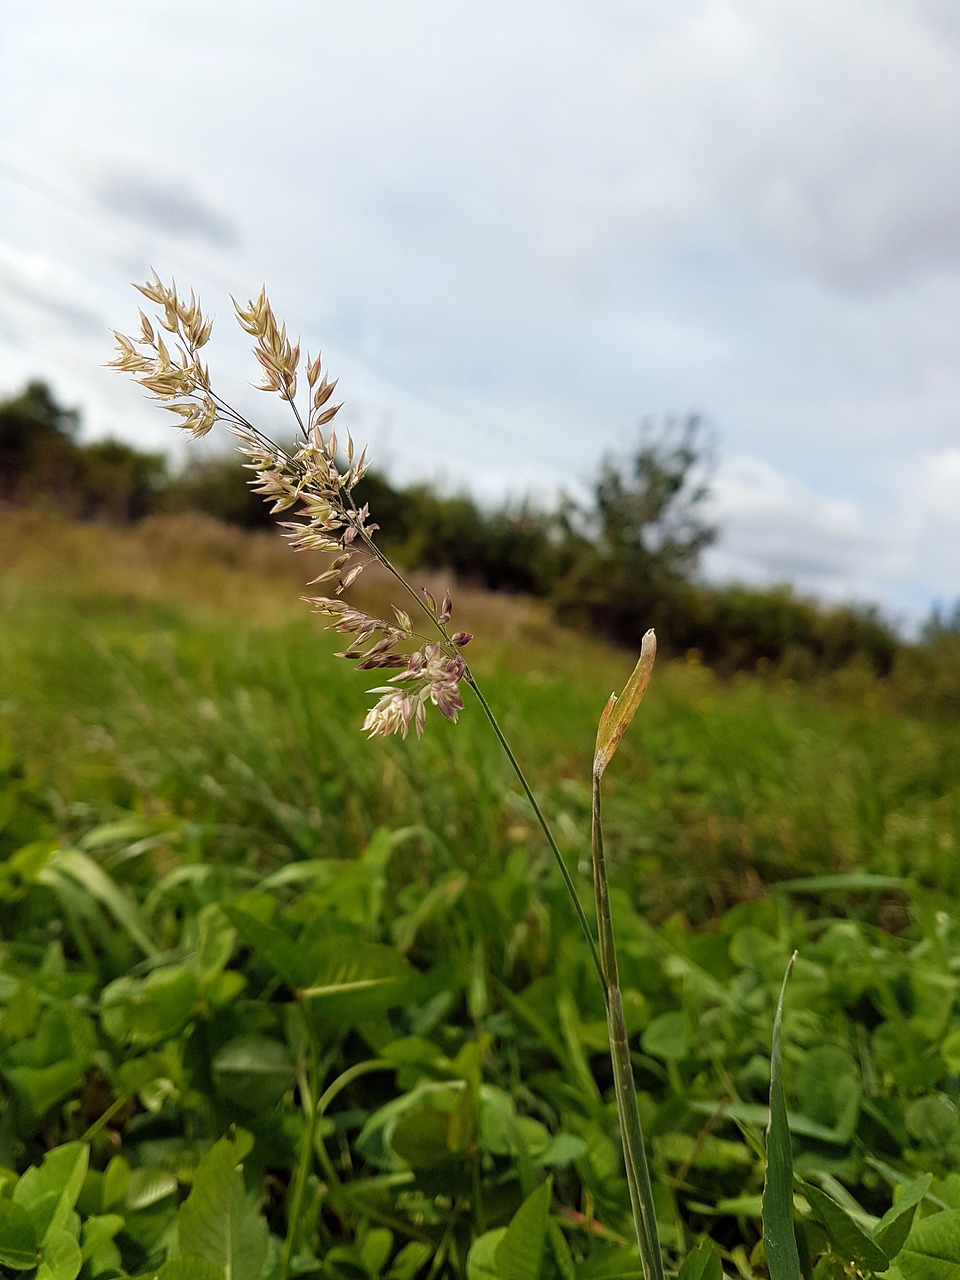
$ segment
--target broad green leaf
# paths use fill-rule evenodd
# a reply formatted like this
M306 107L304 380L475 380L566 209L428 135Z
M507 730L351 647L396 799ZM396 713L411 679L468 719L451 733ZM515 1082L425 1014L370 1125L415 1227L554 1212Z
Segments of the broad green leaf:
M565 1235L553 1218L548 1218L547 1227L547 1235L554 1261L561 1280L577 1280L576 1268L570 1248Z
M52 1227L47 1233L42 1248L42 1259L36 1275L36 1280L76 1280L83 1263L83 1256L79 1243L70 1232L61 1227Z
M721 1260L712 1243L705 1240L685 1259L678 1274L677 1280L723 1280L723 1274Z
M276 1105L292 1085L296 1077L296 1066L285 1044L269 1037L258 1035L247 1035L237 1037L225 1044L217 1053L213 1062L213 1072L218 1088L227 1098L249 1109L267 1110Z
M249 1135L239 1131L234 1139L220 1139L202 1159L196 1169L192 1190L176 1216L181 1253L196 1255L223 1269L226 1280L258 1280L260 1269L266 1256L268 1231L266 1222L248 1201L242 1176L237 1166L253 1145Z
M860 1069L852 1055L842 1048L832 1045L818 1045L805 1053L796 1075L796 1091L804 1115L832 1130L838 1143L848 1143L853 1137L859 1116L862 1089Z
M539 1280L542 1267L550 1204L552 1197L552 1178L548 1178L529 1195L514 1215L495 1251L495 1260L498 1274L505 1280Z
M262 922L249 912L233 906L224 906L224 912L246 943L252 947L257 956L279 975L294 991L309 984L313 975L302 951L293 939L276 927Z
M949 1070L955 1073L960 1072L960 1028L956 1028L945 1037L940 1047L941 1054Z
M413 1241L407 1244L397 1254L387 1274L386 1280L413 1280L431 1257L433 1250L430 1244Z
M45 1067L9 1067L5 1074L12 1089L24 1102L34 1117L41 1117L59 1102L63 1101L82 1084L87 1066L85 1061L70 1057Z
M642 1039L642 1046L646 1054L668 1061L678 1061L689 1055L690 1047L687 1019L681 1011L671 1011L658 1016L652 1020L645 1030Z
M223 1266L219 1266L200 1256L183 1254L167 1261L156 1275L156 1280L227 1280L227 1274Z
M476 1100L469 1088L458 1091L448 1115L446 1138L449 1149L453 1152L466 1155L474 1146L477 1130L477 1115Z
M124 1226L124 1220L120 1215L114 1214L90 1216L84 1220L82 1230L82 1250L84 1259L88 1258L105 1243L113 1239Z
M940 1204L942 1208L960 1209L960 1174L953 1172L938 1180L935 1189L928 1198L934 1203Z
M793 1221L793 1161L782 1074L782 1018L786 989L795 959L795 954L789 962L780 993L775 1013L771 1054L770 1121L767 1133L767 1168L762 1201L762 1213L764 1246L771 1280L802 1280Z
M88 1166L89 1148L85 1145L75 1142L54 1149L46 1154L41 1165L28 1168L19 1181L13 1193L13 1201L27 1210L33 1220L41 1243L45 1243L49 1234L63 1230L79 1196Z
M507 1228L499 1228L484 1233L474 1240L467 1257L467 1280L503 1280L503 1273L497 1268L496 1253L507 1232Z
M942 1149L953 1139L960 1124L960 1118L953 1103L942 1094L934 1093L915 1100L907 1107L904 1118L907 1129L922 1145L935 1149Z
M887 1269L890 1258L876 1242L867 1235L840 1204L818 1187L804 1183L803 1192L815 1215L827 1230L838 1254L845 1262L857 1264L861 1269L883 1271Z
M101 1186L101 1207L103 1211L108 1211L123 1200L127 1193L131 1178L130 1166L122 1156L113 1156L103 1172L103 1178Z
M458 1158L449 1145L449 1137L451 1112L433 1107L421 1107L402 1117L394 1127L390 1136L390 1145L394 1152L416 1169L436 1169Z
M196 919L196 940L194 964L203 979L208 980L226 968L232 956L237 932L217 903L208 903L198 911Z
M176 1056L165 1050L156 1050L131 1057L118 1064L116 1072L117 1081L123 1091L131 1095L137 1095L158 1080L169 1080L172 1075L176 1073Z
M413 970L405 959L391 946L363 941L355 937L329 936L318 940L309 946L311 977L299 992L302 999L309 1001L310 1016L324 1026L341 1032L406 1001Z
M71 1004L61 1002L41 1012L34 1034L10 1046L6 1055L5 1074L8 1082L37 1119L80 1086L90 1066L97 1044L94 1028L87 1016Z
M932 1183L932 1175L928 1173L918 1178L904 1189L874 1229L873 1238L879 1246L890 1258L895 1258L899 1253L909 1233L918 1206L929 1190Z
M896 1258L896 1263L905 1280L960 1280L960 1210L954 1209L936 1213L915 1222L905 1245Z
M195 1013L199 996L196 975L184 966L174 965L155 970L142 979L124 976L105 986L101 996L101 1022L108 1034L119 1043L130 1043L147 1046L158 1044L179 1034Z
M178 1183L176 1177L167 1170L149 1166L136 1169L127 1175L125 1191L127 1209L135 1211L151 1208L178 1191Z
M0 1199L0 1263L15 1270L30 1270L38 1264L38 1235L32 1219L26 1208L20 1204L4 1199Z
M746 1143L701 1134L696 1137L690 1134L668 1133L655 1138L654 1145L659 1155L673 1164L680 1166L687 1163L703 1172L729 1174L752 1166L754 1157ZM765 1119L768 1112L764 1109Z
M561 1166L568 1164L584 1155L587 1149L587 1143L581 1138L569 1133L562 1132L553 1136L546 1147L535 1157L542 1165Z
M600 777L612 758L626 729L637 711L650 679L656 655L656 640L654 632L650 630L642 637L639 661L618 699L615 693L611 695L601 715L598 728L594 766L594 777Z
M371 1228L365 1235L359 1246L359 1252L369 1275L380 1275L390 1255L393 1245L393 1237L392 1232L385 1228Z

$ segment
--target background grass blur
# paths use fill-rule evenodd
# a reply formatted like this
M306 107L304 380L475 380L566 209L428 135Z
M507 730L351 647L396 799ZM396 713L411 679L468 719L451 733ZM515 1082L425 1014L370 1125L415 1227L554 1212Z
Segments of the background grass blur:
M561 878L493 737L470 699L456 727L436 715L421 742L363 738L368 678L332 656L340 644L298 598L315 569L273 533L243 531L195 514L149 517L134 525L71 523L43 509L5 508L0 516L0 1171L7 1181L45 1157L91 1160L79 1203L84 1232L109 1207L115 1238L80 1276L155 1274L217 1141L240 1125L250 1214L269 1252L248 1265L252 1280L278 1276L282 1250L297 1253L293 1273L348 1280L467 1274L538 1187L555 1235L540 1277L636 1275L601 999ZM606 777L606 842L632 1052L669 1271L702 1239L743 1277L765 1275L760 1207L772 1018L787 956L801 950L785 1016L787 1098L798 1170L870 1225L888 1210L896 1184L951 1204L960 1154L960 935L957 928L960 726L923 672L949 630L879 676L861 661L798 681L770 662L721 678L695 652L659 662L641 710ZM554 623L548 602L455 588L456 624L477 633L469 657L549 816L584 902L590 901L590 771L598 714L636 656ZM807 1206L798 1219L800 1249L830 1278L849 1274L848 1236ZM367 610L384 614L391 592L370 570L354 594ZM312 1143L309 1099L329 1084L338 1096Z
M457 727L437 722L422 741L366 743L359 728L368 700L355 670L330 658L339 646L297 597L311 567L273 535L244 533L198 516L150 519L132 528L69 524L41 513L7 510L0 515L0 738L2 748L8 847L28 838L24 824L71 839L86 825L133 817L150 820L178 859L202 843L207 855L263 870L297 857L351 855L382 825L417 827L420 841L471 870L498 865L517 847L542 857L540 842L484 724L469 704ZM640 907L660 918L678 909L702 921L780 878L857 869L915 877L956 892L960 819L960 726L948 715L917 713L897 678L880 679L858 665L800 684L773 672L719 679L692 655L659 665L640 719L611 774L607 816L613 872ZM589 765L598 710L632 665L631 655L554 625L543 604L473 591L454 592L459 624L478 633L470 654L509 735L551 811L572 866L585 878L589 827ZM369 608L385 608L385 585L371 576L362 596Z

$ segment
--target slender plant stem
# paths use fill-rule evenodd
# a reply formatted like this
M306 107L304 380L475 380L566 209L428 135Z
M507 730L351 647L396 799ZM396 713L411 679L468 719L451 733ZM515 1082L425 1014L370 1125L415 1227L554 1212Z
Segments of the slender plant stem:
M294 1240L296 1236L311 1164L316 1153L316 1131L318 1122L336 1096L353 1081L374 1071L396 1071L396 1064L383 1059L372 1059L355 1064L346 1070L329 1085L322 1095L316 1096L319 1087L318 1070L314 1064L312 1080L309 1068L301 1081L306 1118L288 1219L288 1227L282 1255L279 1280L288 1280ZM327 1174L337 1186L339 1181L328 1158L324 1162ZM308 1031L310 1041L312 1046L312 1031Z
M566 866L553 833L513 751L502 731L491 708L469 668L465 666L463 681L472 688L512 767L531 806L556 862L577 915L583 933L589 947L601 989L606 997L607 990L597 945L572 878ZM437 629L444 647L452 654L459 655L459 646L454 643L447 629L434 611L412 587L404 576L380 549L368 534L361 534L369 552L398 583Z
M319 1113L316 1097L316 1092L319 1083L316 1079L318 1070L310 1034L307 1067L302 1076L300 1083L305 1120L287 1224L287 1230L282 1252L279 1276L279 1280L288 1280L294 1244L298 1232L308 1177L313 1160L316 1126Z
M664 1272L657 1228L653 1193L629 1054L604 856L601 816L601 772L595 767L593 776L592 843L594 881L602 966L606 981L609 1038L622 1143L640 1253L646 1280L663 1280Z
M397 1064L384 1059L371 1059L356 1063L344 1071L325 1091L317 1103L317 1109L318 1115L323 1115L334 1098L346 1087L355 1080L367 1074L378 1071L397 1071Z
M130 1100L129 1095L120 1094L110 1105L87 1129L80 1137L79 1142L85 1144L89 1143Z
M572 878L566 866L553 833L513 751L471 670L466 667L463 679L473 691L513 769L528 800L554 857L575 910L583 933L589 947L601 989L605 995L607 990L597 944ZM401 573L368 537L367 545L385 570L391 574L411 597L420 609L425 612L439 632L445 646L454 654L459 654L459 647L454 644L446 628L425 602L413 589Z
M566 866L550 827L517 759L504 735L496 718L472 674L468 672L465 678L478 700L514 771L539 823L561 873L566 888L575 908L582 931L588 943L602 991L606 994L607 990L601 956L572 878Z

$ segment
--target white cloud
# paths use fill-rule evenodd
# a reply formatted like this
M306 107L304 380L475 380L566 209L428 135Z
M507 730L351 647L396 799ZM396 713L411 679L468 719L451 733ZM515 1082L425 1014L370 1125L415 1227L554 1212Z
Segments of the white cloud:
M804 590L835 597L852 594L862 568L863 557L872 540L864 515L855 502L847 498L825 498L756 457L740 456L723 463L714 481L711 514L721 530L721 538L708 563L713 574L759 583L792 581Z
M952 552L960 558L960 448L949 448L938 454L924 456L920 463L922 501L929 515L933 518L944 537L954 537L958 540L952 547Z
M930 599L960 599L960 449L954 448L925 454L887 476L882 510L878 515L852 496L825 497L755 457L739 456L722 464L715 479L711 513L721 527L721 537L706 559L707 576L717 579L732 578L759 585L788 581L807 593L840 601L882 600L909 627L927 613Z

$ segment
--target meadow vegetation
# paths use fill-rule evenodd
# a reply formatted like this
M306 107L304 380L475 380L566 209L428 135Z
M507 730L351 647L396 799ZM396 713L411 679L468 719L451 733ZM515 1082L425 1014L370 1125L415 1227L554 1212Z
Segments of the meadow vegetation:
M139 290L160 309L114 360L199 437L221 421L235 437L262 494L300 554L195 513L159 514L168 486L132 449L77 445L75 423L39 383L0 407L0 449L7 466L0 532L0 1268L42 1280L289 1280L296 1275L352 1280L599 1280L603 1277L942 1280L960 1279L960 938L956 921L960 762L958 627L935 615L920 644L905 644L874 611L823 608L779 593L696 584L697 557L716 532L702 519L701 425L693 419L643 440L628 466L604 463L589 506L477 516L501 550L466 567L442 552L443 528L469 530L469 502L406 494L428 531L418 549L401 516L381 543L367 498L393 492L334 426L333 382L291 339L263 295L235 312L252 339L266 390L287 403L300 434L283 446L217 397L201 352L212 329L198 306L155 279ZM645 632L639 662L600 638L556 624L590 616L608 639L635 640L641 621L661 623L674 659L661 662L635 729L609 767L650 680L657 640ZM445 582L411 585L397 565L406 559L462 572L455 613ZM110 520L75 524L50 510L59 490L93 501L65 511ZM381 680L360 732L361 698L349 665ZM541 598L489 594L489 572L503 573ZM296 583L335 592L308 598L327 627L299 614ZM582 906L594 889L596 927Z
M300 615L295 586L307 568L274 542L188 517L119 530L7 510L2 516L2 800L2 1146L7 1212L0 1211L0 1258L7 1267L49 1266L51 1274L187 1276L177 1252L207 1260L198 1277L288 1274L339 1276L639 1275L618 1148L602 997L547 849L475 708L419 740L366 742L357 731L364 698L326 633ZM801 686L772 674L723 680L683 658L660 668L610 778L606 828L628 1024L668 1268L709 1235L729 1274L764 1275L759 1220L772 1016L787 957L800 949L785 1015L785 1076L796 1163L807 1189L797 1203L801 1254L826 1277L869 1272L912 1230L898 1265L906 1280L929 1275L921 1227L960 1219L956 916L960 784L960 728L950 718L906 715L890 682L865 674ZM467 592L457 599L462 622L490 634L474 661L549 810L571 873L589 897L589 768L598 709L629 668L629 657L554 626L538 604ZM282 1255L304 1131L314 1134L290 1256ZM519 1240L534 1242L518 1271L497 1270ZM387 587L369 577L362 602L375 609Z

